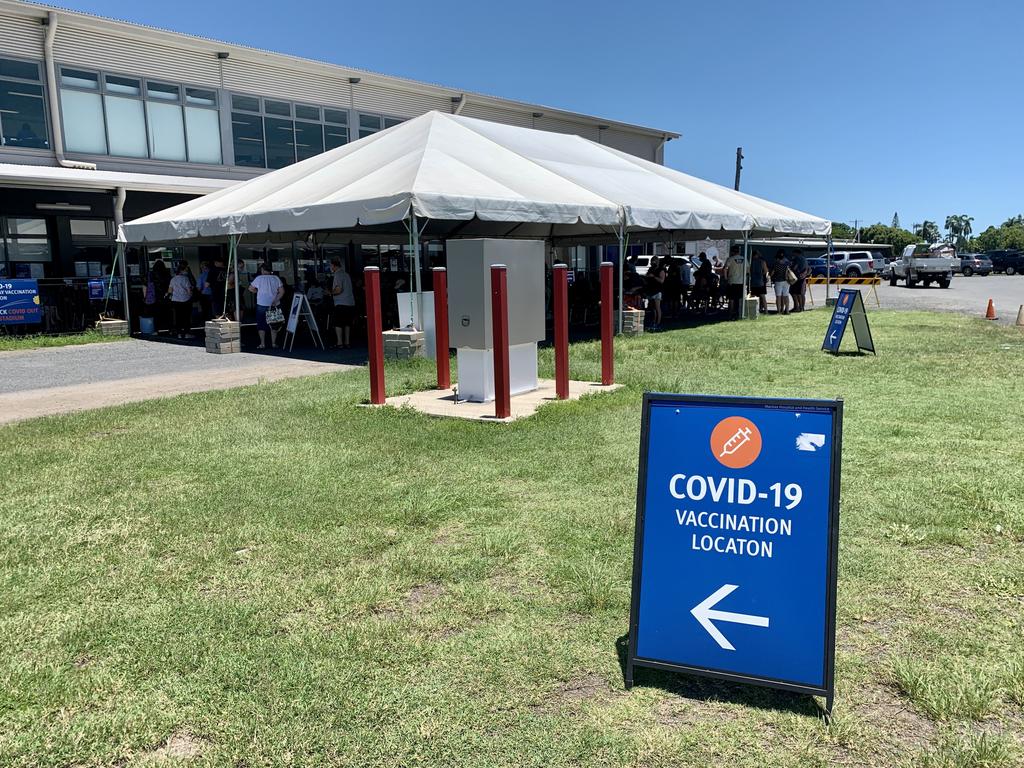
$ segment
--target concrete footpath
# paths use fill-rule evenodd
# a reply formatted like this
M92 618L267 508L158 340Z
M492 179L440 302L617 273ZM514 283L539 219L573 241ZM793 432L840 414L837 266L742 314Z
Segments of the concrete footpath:
M317 359L304 359L279 352L218 355L207 353L204 347L132 339L126 341L0 353L0 424L49 415L72 412L193 392L224 389L304 376L355 369L361 361L350 353L313 353Z

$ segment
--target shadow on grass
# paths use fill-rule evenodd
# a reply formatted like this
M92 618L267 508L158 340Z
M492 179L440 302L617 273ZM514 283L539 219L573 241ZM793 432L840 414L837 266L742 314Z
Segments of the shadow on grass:
M753 685L743 685L722 680L634 666L634 686L653 687L695 701L723 701L763 709L815 717L820 717L823 711L814 698L809 695L790 692ZM616 642L616 649L624 681L628 650L628 635L622 635Z

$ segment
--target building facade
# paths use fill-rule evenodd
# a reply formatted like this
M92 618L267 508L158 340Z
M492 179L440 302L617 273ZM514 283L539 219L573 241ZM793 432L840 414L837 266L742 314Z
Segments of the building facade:
M546 107L528 104L14 0L0 0L0 276L39 279L45 303L56 306L47 319L58 330L75 330L96 308L87 297L87 283L103 276L112 264L116 221L132 219L335 148L434 109L521 126L576 134L656 162L662 162L664 144L677 134ZM287 280L300 281L304 270L321 269L328 254L304 242L286 246L247 244L244 259L251 265L269 259ZM194 248L130 250L127 275L129 292L142 293L149 268L156 259L183 258L195 262L213 255ZM361 247L345 255L398 273L408 267L399 247Z

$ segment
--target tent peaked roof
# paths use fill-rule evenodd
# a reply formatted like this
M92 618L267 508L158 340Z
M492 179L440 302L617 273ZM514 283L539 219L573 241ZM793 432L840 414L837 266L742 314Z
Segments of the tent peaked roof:
M716 185L577 136L529 129L444 113L430 112L396 126L306 160L126 224L122 234L127 241L161 241L245 234L346 230L397 223L414 215L437 221L513 222L528 225L517 235L534 236L539 232L580 235L610 233L622 223L631 231L665 230L705 234L829 234L829 221Z

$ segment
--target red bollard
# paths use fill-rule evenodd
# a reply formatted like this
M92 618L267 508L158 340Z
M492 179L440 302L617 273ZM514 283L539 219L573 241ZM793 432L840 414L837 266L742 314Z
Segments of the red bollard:
M614 301L613 297L614 289L614 265L610 262L602 262L600 266L601 316L601 344L602 366L601 383L606 386L614 383L613 319Z
M569 398L568 324L567 264L554 264L553 269L553 315L555 358L556 397L562 401Z
M492 265L490 274L491 284L492 331L495 404L495 416L499 419L509 418L511 414L510 399L510 373L507 286L507 270L505 265Z
M385 404L385 389L380 287L380 275L378 267L365 267L364 272L367 314L367 338L368 344L371 403L376 405Z
M434 267L432 271L433 275L434 309L435 341L435 351L438 389L447 389L451 387L449 348L449 336L447 294L447 276L445 267Z

